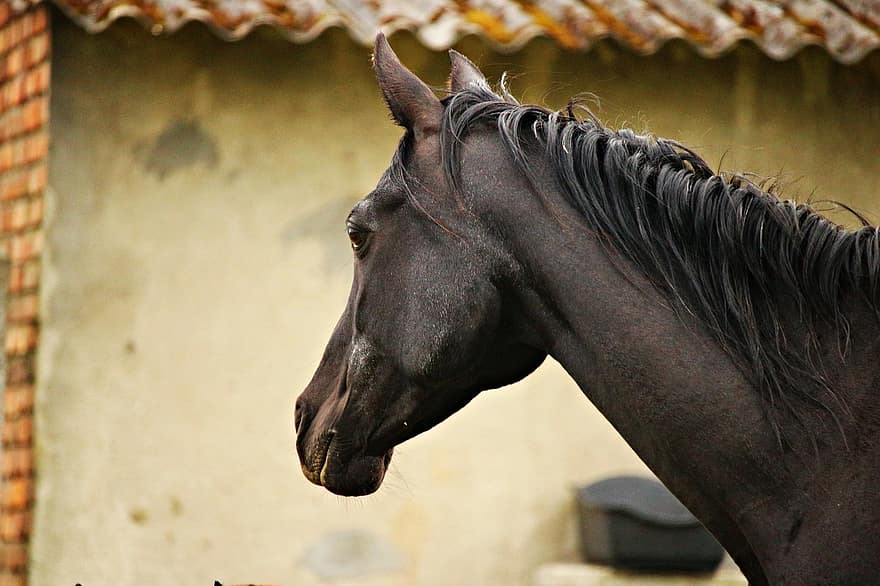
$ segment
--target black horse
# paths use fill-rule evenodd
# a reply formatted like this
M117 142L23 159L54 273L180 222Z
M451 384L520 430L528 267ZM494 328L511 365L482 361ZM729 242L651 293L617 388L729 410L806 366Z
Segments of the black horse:
M717 537L753 584L876 584L880 562L880 365L880 229L866 225L858 230L843 229L803 205L782 201L742 177L716 175L697 154L675 142L606 128L592 116L576 117L574 106L561 113L517 103L503 87L497 96L473 63L453 51L448 95L442 100L400 63L381 34L376 41L373 66L389 109L406 134L377 188L356 204L345 222L355 256L352 292L315 375L296 405L297 448L306 478L339 495L365 495L381 485L394 446L436 425L484 390L510 384L530 374L549 355L558 360L640 456Z

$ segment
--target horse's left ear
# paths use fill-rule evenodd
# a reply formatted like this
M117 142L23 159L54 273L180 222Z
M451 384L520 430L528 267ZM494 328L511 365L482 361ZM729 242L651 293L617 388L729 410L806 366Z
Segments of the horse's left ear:
M443 111L442 105L429 87L403 65L391 48L382 32L376 36L373 58L373 65L380 88L393 117L400 125L417 133L429 133L439 129Z
M483 74L476 65L463 55L454 50L450 49L449 52L451 63L451 71L448 83L448 88L451 93L456 93L463 90L472 85L483 86L488 88L488 82Z

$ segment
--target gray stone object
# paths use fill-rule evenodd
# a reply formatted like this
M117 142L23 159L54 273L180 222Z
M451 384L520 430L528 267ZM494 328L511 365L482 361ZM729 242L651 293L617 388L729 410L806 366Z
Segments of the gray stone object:
M714 570L721 560L725 550L677 498L658 481L648 478L632 476L620 476L606 479L577 489L577 497L582 555L585 561L636 571L679 571L708 572Z

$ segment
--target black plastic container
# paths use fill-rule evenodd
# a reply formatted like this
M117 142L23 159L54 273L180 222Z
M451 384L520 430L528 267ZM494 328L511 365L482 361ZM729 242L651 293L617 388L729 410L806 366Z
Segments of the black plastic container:
M724 554L723 548L692 514L658 481L644 477L622 476L603 480L577 490L582 555L585 561L631 570L644 571L663 571L710 572L717 567Z

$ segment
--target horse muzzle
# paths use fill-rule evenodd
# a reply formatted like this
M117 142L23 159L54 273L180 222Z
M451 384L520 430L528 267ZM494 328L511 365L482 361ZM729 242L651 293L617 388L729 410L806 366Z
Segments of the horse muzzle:
M378 456L367 455L358 450L347 449L345 439L341 439L337 430L329 430L319 434L311 440L297 441L297 449L303 473L310 482L323 487L332 493L342 496L363 496L373 493L380 487L392 457L392 449Z

